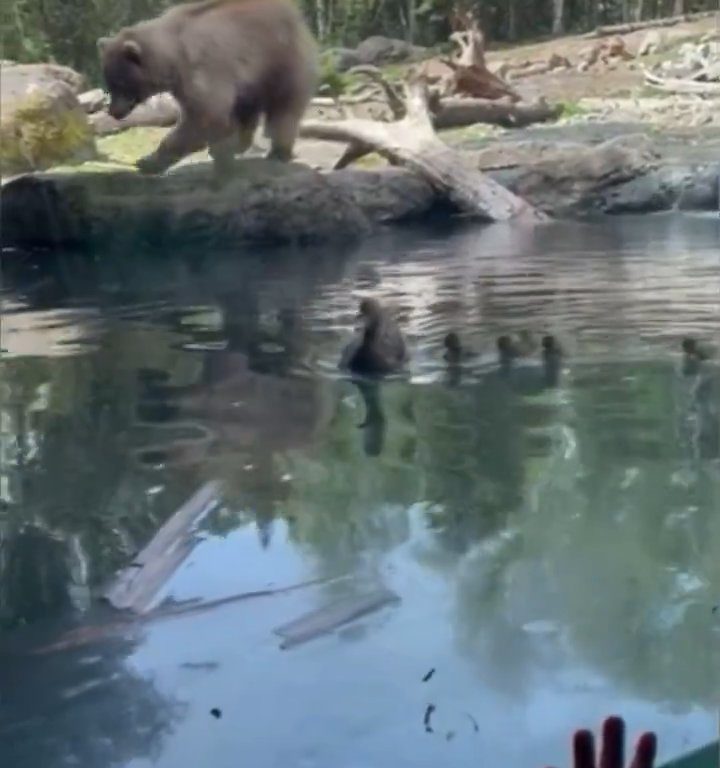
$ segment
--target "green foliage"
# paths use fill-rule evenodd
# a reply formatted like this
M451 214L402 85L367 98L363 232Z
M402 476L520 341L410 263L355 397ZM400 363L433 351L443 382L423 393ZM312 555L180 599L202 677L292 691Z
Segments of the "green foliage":
M323 90L327 91L330 96L338 97L346 91L349 84L349 77L337 70L334 58L331 52L327 52L322 55L321 64L320 85Z
M446 43L451 29L450 20L455 9L462 8L473 11L479 20L489 42L496 43L547 36L553 28L553 13L556 3L551 0L530 0L526 5L517 0L351 0L302 0L300 4L315 34L323 45L354 46L369 35L383 35L411 40L415 43L430 46ZM24 62L53 60L73 67L97 84L100 80L96 42L98 37L115 32L121 27L158 14L173 4L173 0L128 0L122 3L111 0L18 0L1 4L0 29L4 42L3 58ZM602 4L597 0L565 0L563 17L558 28L568 31L588 30L596 25L635 20L640 0L611 0ZM669 2L647 2L642 3L643 18L663 16L673 12ZM689 10L713 10L714 0L700 0Z
M561 115L562 118L570 118L582 116L587 114L588 110L577 102L562 102L561 105L562 110Z

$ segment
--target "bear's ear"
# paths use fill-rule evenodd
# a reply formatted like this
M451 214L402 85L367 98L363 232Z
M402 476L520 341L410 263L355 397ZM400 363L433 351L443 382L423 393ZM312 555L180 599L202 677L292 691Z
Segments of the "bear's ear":
M98 50L101 54L105 52L110 42L110 37L102 37L97 40L97 46Z
M142 63L142 52L140 44L136 41L131 39L123 41L123 52L127 59L138 65Z

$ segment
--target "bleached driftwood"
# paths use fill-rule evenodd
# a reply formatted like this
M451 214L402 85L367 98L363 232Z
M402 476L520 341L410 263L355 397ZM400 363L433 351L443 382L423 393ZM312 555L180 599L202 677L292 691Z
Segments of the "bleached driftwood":
M349 150L357 157L370 150L377 152L394 164L406 166L426 179L463 212L489 220L502 221L518 217L538 221L545 220L546 216L522 199L476 169L468 166L463 157L444 143L435 132L428 105L428 91L423 78L412 78L405 86L404 113L402 119L389 123L359 119L347 119L334 122L306 121L301 127L301 135L310 138L344 142L356 149Z
M645 74L645 81L647 85L661 91L666 92L682 94L694 94L702 96L720 96L720 83L716 82L704 82L689 78L663 78L646 71Z

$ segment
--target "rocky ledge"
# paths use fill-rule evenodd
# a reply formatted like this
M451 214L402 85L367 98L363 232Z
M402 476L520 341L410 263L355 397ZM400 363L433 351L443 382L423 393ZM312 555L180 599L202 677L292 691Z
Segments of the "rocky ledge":
M150 243L163 248L227 243L303 243L360 237L380 225L426 218L434 212L448 213L448 206L425 180L401 168L321 172L299 164L288 165L252 158L239 161L237 175L223 187L216 186L207 164L182 167L162 177L148 178L131 171L27 174L4 182L2 189L2 241L5 247L91 246ZM600 141L567 140L537 131L514 135L512 140L497 140L466 151L468 160L541 209L556 216L655 212L675 208L697 211L717 211L720 164L716 159L668 157L644 134L622 135Z

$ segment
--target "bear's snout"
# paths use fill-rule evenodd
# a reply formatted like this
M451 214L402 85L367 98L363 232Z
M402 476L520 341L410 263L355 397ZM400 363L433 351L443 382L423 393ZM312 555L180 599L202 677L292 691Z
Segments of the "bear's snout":
M123 98L112 98L111 102L108 108L109 115L115 119L120 120L127 116L132 111L136 104L134 101Z

